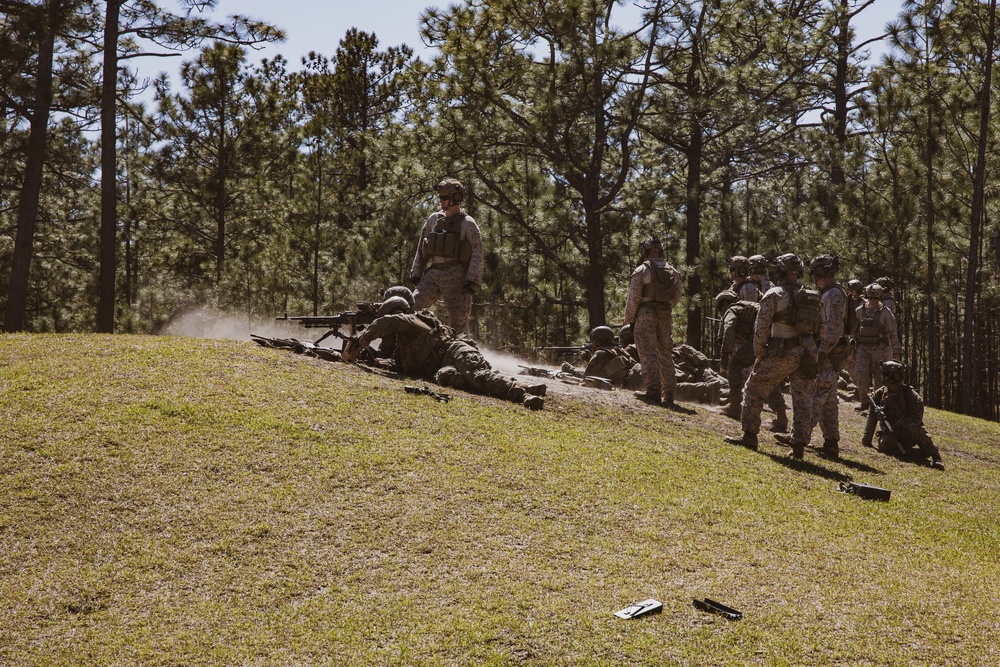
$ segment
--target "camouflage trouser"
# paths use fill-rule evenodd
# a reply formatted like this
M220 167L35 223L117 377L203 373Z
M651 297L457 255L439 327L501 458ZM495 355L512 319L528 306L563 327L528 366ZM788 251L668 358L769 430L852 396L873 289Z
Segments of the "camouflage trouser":
M936 459L940 458L940 453L922 424L910 418L905 418L897 421L893 426L893 433L888 433L880 430L878 437L879 444L878 449L884 453L904 459Z
M467 267L461 263L445 269L430 268L423 275L413 293L415 310L427 309L442 297L448 313L448 324L457 333L466 333L472 306L472 295L464 290Z
M749 377L755 359L753 355L752 341L747 341L737 349L728 367L729 394L728 405L733 406L738 406L742 404L744 388ZM766 404L776 415L785 413L787 409L781 389L780 381L765 399Z
M815 389L815 381L804 378L799 371L800 358L804 351L801 346L796 345L783 350L780 354L766 356L761 359L747 381L744 391L741 415L742 428L744 432L759 433L761 425L760 415L766 398L786 377L790 380L793 409L792 438L793 442L805 444L809 442L812 423L812 406Z
M677 386L673 360L672 317L671 308L658 308L647 306L640 306L633 329L635 343L639 353L642 378L646 389L659 386L662 392L672 394Z
M521 397L508 396L513 388L521 387L515 380L495 371L475 347L462 341L453 341L447 345L447 352L444 357L445 371L447 366L453 366L459 373L451 374L448 386L483 394L496 398L505 398L520 401Z
M818 423L825 440L839 441L839 399L837 391L839 375L828 358L821 360L815 382L816 390L813 403L812 431Z
M881 363L891 359L891 352L888 343L860 344L856 352L856 361L854 379L857 386L862 407L867 408L870 402L869 393L883 385Z

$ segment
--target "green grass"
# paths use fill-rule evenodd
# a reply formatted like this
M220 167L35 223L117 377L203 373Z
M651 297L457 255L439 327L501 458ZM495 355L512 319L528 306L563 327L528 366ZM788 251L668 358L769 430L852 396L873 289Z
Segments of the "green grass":
M945 473L898 462L859 446L861 418L845 407L842 421L844 462L791 463L766 435L759 454L721 443L735 423L692 405L691 414L646 408L615 409L557 396L538 414L512 404L460 393L449 404L402 392L403 382L246 343L158 337L9 335L0 338L0 665L1000 665L998 486L1000 482L1000 425L931 410L927 421L948 465ZM844 478L892 489L890 503L867 502L835 491ZM692 598L708 596L741 609L745 619L734 623L693 609ZM611 612L649 596L663 601L663 614L629 622Z

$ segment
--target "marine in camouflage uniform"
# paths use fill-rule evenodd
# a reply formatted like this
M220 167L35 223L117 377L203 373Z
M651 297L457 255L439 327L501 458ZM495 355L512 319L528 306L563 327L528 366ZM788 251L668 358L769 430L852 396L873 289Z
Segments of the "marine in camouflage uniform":
M894 286L894 281L886 276L875 279L875 283L880 285L883 289L882 303L884 307L890 310L898 322L899 318L898 305L892 293Z
M382 366L402 374L434 380L439 384L520 403L531 409L543 409L546 384L527 385L493 370L471 340L455 334L451 328L443 324L428 310L415 313L399 312L378 317L360 334L347 342L342 354L344 361L355 362L360 352L377 339L391 337L395 341L392 358L384 362Z
M723 413L731 417L740 418L742 408L743 390L755 360L753 349L753 333L759 306L757 302L736 299L736 294L731 290L725 290L716 296L716 308L721 316L720 331L720 370L729 382L729 394L728 401ZM779 383L773 389L766 399L766 404L775 414L775 418L769 425L769 429L776 432L786 431L788 427L787 410Z
M756 362L745 387L741 413L742 436L726 436L725 441L757 450L760 416L766 396L785 378L789 378L793 404L793 430L790 440L792 457L802 459L812 426L812 407L815 385L817 353L815 339L822 338L823 328L822 311L816 302L814 309L808 309L802 304L796 305L796 294L803 288L799 282L805 267L795 254L785 254L776 258L774 264L775 280L779 283L763 295L755 325L753 348Z
M624 316L625 323L633 325L633 333L639 355L645 390L636 392L637 397L656 403L662 402L668 406L673 404L676 382L673 359L672 318L672 309L681 299L681 274L663 258L663 249L659 238L654 236L640 244L642 262L632 274Z
M846 326L848 303L847 293L836 281L836 273L839 269L839 260L836 256L819 255L810 262L810 277L820 291L825 326L818 345L818 362L815 393L813 405L813 422L810 433L818 423L825 440L819 454L833 459L839 457L839 397L837 391L839 373L845 361L849 347Z
M762 296L762 293L758 286L751 277L751 266L749 261L746 257L738 255L728 258L730 278L733 281L729 289L737 294L739 300L759 302Z
M422 229L410 273L410 282L416 286L414 291L415 309L427 309L442 297L448 313L448 321L453 331L466 333L471 312L473 295L480 286L483 264L483 251L480 231L476 222L461 206L465 195L465 187L456 179L447 179L436 185L442 210L431 214Z
M594 327L590 338L591 354L586 367L583 371L571 370L572 374L582 377L595 377L607 379L613 386L629 389L639 389L642 385L641 366L632 359L627 352L617 345L612 330L606 326Z
M875 282L864 288L864 303L856 309L856 327L852 337L856 345L854 378L858 389L861 405L856 409L860 411L867 410L870 402L869 393L872 387L880 387L883 383L881 364L889 359L899 361L901 357L901 346L898 336L895 317L881 302L883 288Z
M897 361L888 361L881 364L886 384L875 391L873 397L876 406L881 407L891 431L881 426L876 410L871 410L868 415L861 444L871 448L876 427L881 427L878 433L879 451L906 460L929 460L933 468L944 469L939 449L934 444L923 424L924 405L920 396L911 386L904 384L905 366Z
M768 266L767 259L762 255L757 255L749 256L748 260L751 268L751 279L762 295L768 291L772 286L770 278L768 274Z

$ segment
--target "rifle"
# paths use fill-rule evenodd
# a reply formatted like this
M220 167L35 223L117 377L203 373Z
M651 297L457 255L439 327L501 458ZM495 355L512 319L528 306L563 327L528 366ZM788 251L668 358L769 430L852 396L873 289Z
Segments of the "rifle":
M569 384L580 385L587 387L609 390L613 389L612 383L606 378L594 376L577 375L571 372L519 365L521 370L519 374L552 379L556 379Z
M423 388L409 385L405 385L404 389L406 393L431 396L440 402L447 402L451 400L451 395L442 393L435 392L425 385Z
M579 353L585 350L589 349L590 345L588 344L577 346L553 346L535 347L534 351L549 351L556 352L559 354L570 354Z
M305 328L324 328L328 330L312 344L319 345L319 343L332 335L345 341L355 336L378 317L379 302L357 302L355 311L343 311L335 315L321 316L290 316L277 317L276 320L297 322ZM346 328L346 334L342 329Z
M900 456L905 456L906 453L900 441L894 432L885 414L884 407L877 404L874 399L874 392L869 392L869 402L870 408L876 415L883 430L892 440Z

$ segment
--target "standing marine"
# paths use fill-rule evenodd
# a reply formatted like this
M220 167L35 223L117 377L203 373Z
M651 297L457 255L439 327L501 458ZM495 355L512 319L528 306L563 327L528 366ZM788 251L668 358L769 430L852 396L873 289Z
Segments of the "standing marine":
M441 210L430 215L421 231L410 273L410 282L416 286L413 295L417 311L428 308L442 297L448 313L448 323L455 332L462 333L467 331L472 305L472 296L479 289L483 267L483 249L480 231L476 222L462 207L466 192L465 188L457 179L447 178L436 186Z
M798 255L787 253L774 258L772 277L776 284L764 294L755 323L753 346L755 361L745 387L741 413L742 436L725 436L725 441L757 450L760 416L766 396L787 377L790 381L793 409L792 434L790 440L792 458L801 459L812 428L812 407L817 369L817 353L816 341L822 337L824 323L819 293L799 283L805 267Z
M743 256L737 255L728 258L730 278L732 283L729 289L737 294L739 300L759 302L762 294L757 285L751 277L751 266L749 260Z
M856 346L855 355L855 382L857 386L861 403L857 410L864 411L868 409L870 390L874 387L880 387L883 381L881 367L882 363L891 359L897 361L901 358L901 346L898 336L895 317L882 303L883 289L878 283L873 283L863 288L864 303L856 309L856 322L853 338Z
M646 389L634 392L638 398L656 403L673 404L676 385L673 357L672 308L679 303L682 295L681 274L664 259L663 247L659 238L654 236L640 243L641 264L636 268L631 277L624 316L624 322L631 325L641 364L641 374Z
M836 274L839 269L839 259L835 256L824 254L814 257L809 266L810 278L820 292L821 304L825 326L818 342L818 357L816 387L813 403L813 417L811 430L818 424L825 440L818 454L830 458L839 458L839 400L837 389L839 374L845 363L849 350L847 323L848 294L836 281Z

